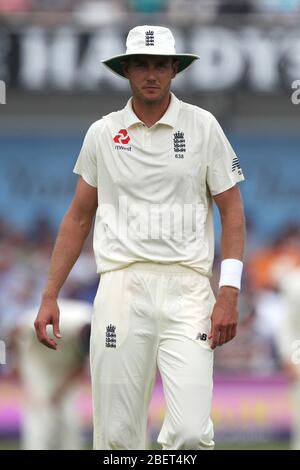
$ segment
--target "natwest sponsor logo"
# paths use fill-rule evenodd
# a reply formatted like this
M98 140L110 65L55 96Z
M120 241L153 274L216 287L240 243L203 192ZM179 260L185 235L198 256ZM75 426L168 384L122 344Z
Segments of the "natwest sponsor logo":
M128 136L128 131L125 129L120 129L118 133L113 139L115 143L122 144L128 144L130 140L131 140L129 134Z

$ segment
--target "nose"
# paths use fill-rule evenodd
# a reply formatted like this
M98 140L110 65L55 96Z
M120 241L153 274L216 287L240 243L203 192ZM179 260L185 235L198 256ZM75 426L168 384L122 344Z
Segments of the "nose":
M155 70L153 69L148 69L147 76L147 80L153 82L155 82L157 78L156 75Z
M157 77L156 75L156 71L154 65L152 64L148 64L147 73L147 80L152 81L156 81Z

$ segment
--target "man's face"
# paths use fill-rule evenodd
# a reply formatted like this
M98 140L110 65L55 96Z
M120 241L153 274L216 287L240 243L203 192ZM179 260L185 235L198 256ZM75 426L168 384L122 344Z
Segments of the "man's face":
M165 95L169 93L171 81L176 75L178 67L178 62L173 60L171 57L157 56L137 55L130 58L123 64L125 76L129 79L133 95L146 103L152 103L159 102Z

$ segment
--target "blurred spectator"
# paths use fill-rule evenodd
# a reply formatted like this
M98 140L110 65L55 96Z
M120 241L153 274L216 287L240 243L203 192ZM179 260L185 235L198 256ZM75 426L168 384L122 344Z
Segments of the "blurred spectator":
M78 22L83 25L91 26L96 25L103 25L113 23L117 24L122 17L123 12L123 8L126 7L126 3L119 0L88 0L83 2L79 2L74 9L73 14L73 18Z
M278 326L283 314L283 301L281 293L278 290L264 289L254 293L253 300L256 315L255 328L261 339L261 341L268 345L270 350L270 354L273 358L274 365L278 363L278 357L275 343Z
M78 1L74 0L31 0L32 2L32 9L38 11L64 11L71 10Z
M278 363L278 357L276 345L276 337L281 319L284 312L284 302L279 286L289 271L290 271L300 264L300 231L298 226L291 225L277 235L273 243L268 246L253 253L248 261L246 271L246 275L249 285L249 292L252 292L254 306L256 314L255 328L261 339L271 349L274 365Z
M156 13L161 12L166 10L167 6L167 0L127 0L128 6L129 8L135 12L140 13Z
M251 289L276 289L280 279L286 272L299 264L300 260L300 230L298 226L291 225L278 235L275 241L268 246L252 254L252 257L248 264L248 274Z
M295 13L300 12L300 0L184 0L52 0L0 0L0 13L8 14L32 12L37 12L41 13L46 12L52 13L59 12L63 13L74 12L74 17L78 20L82 20L85 24L118 22L119 14L128 11L140 14L151 14L168 12L173 17L177 17L180 22L181 14L183 18L195 15L199 18L210 20L213 18L215 13L232 15L237 14L246 15L254 12L258 12L266 14L288 15Z
M5 13L24 12L30 10L32 6L32 0L0 0L0 13Z
M52 351L38 342L34 328L34 321L37 314L37 308L27 312L20 316L16 326L11 330L11 351L15 368L20 379L25 395L22 428L22 450L78 450L83 448L83 438L78 409L78 393L80 389L80 380L85 370L86 359L89 349L89 337L92 306L86 302L62 299L58 301L60 309L60 331L62 335L57 351Z
M183 22L189 22L192 20L200 20L205 22L209 22L215 20L216 18L218 7L218 0L197 0L199 1L191 0L173 0L168 2L168 14L170 21L181 24Z
M255 2L257 10L263 12L269 13L290 14L297 12L300 12L300 0L256 0Z
M256 10L255 9L251 0L220 0L219 10L219 14L248 14L252 13Z
M54 233L53 229L50 224L48 219L43 216L37 216L33 224L28 231L27 237L31 242L35 246L42 245L46 245L52 243L54 238Z

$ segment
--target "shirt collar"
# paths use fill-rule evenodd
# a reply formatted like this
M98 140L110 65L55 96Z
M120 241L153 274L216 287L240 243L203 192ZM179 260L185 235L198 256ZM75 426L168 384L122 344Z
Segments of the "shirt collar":
M160 124L166 125L174 128L176 124L178 116L180 106L180 102L178 98L171 92L171 99L168 107L166 111L159 121L156 122L155 125ZM141 120L137 116L134 112L132 106L132 96L128 101L124 109L125 113L125 124L126 128L128 128L135 124L139 123L143 124Z

